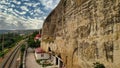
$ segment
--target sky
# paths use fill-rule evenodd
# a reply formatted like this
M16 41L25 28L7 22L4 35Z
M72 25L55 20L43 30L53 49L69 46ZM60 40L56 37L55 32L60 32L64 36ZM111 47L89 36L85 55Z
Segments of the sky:
M42 25L44 21L51 11L56 7L60 0L0 0L0 30L17 30L32 29L38 29L42 28Z

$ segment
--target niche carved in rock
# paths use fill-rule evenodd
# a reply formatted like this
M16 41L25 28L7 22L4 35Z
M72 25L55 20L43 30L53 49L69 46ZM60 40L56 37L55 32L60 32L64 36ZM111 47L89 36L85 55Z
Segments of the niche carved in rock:
M113 41L106 41L108 42L104 42L104 48L105 54L107 61L109 61L113 62L113 53L114 49L113 44L114 46Z
M87 42L83 42L85 41L81 42L78 50L79 50L79 54L82 55L80 56L88 60L93 59L97 57L98 57L98 51L97 46L97 42L94 42L91 44Z
M88 37L90 33L90 30L91 26L92 25L88 24L84 26L80 26L77 30L77 31L79 34L80 38Z

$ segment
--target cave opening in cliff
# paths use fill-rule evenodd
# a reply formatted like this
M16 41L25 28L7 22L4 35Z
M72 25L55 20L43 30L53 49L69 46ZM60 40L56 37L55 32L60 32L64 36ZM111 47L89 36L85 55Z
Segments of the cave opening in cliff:
M56 65L58 65L58 58L56 56Z
M51 52L51 48L49 46L48 51Z

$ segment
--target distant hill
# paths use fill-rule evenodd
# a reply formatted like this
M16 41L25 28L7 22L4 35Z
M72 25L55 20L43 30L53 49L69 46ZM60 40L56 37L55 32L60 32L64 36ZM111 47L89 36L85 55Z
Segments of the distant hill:
M23 34L27 34L32 32L39 31L39 29L35 29L37 30L0 30L0 34L9 33L14 33Z

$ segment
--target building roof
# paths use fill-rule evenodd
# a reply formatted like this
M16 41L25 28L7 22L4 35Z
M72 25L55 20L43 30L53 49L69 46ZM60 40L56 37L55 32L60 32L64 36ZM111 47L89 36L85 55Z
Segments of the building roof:
M36 48L35 51L37 53L45 53L45 52L42 48L38 47L40 48Z
M41 34L37 34L36 37L41 37Z
M40 34L37 34L34 39L38 39L42 37L41 36Z

